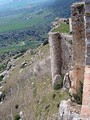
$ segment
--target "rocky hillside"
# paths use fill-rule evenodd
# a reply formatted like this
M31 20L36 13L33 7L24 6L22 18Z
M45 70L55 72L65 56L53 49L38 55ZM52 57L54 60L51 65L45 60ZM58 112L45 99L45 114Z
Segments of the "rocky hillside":
M66 101L69 97L67 91L63 91L62 89L57 91L52 88L51 74L50 61L49 49L49 45L48 44L44 46L41 46L35 50L28 50L25 54L20 57L16 59L15 59L12 57L8 64L6 69L4 72L0 74L0 76L3 76L3 78L1 82L0 83L0 120L6 120L10 119L10 120L14 119L15 120L19 120L20 116L22 119L23 120L57 120L59 109L59 105L61 100L66 99Z

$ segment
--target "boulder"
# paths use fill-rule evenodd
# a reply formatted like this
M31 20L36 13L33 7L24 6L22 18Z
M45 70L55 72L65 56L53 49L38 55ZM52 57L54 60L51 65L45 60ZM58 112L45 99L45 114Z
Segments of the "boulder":
M46 57L48 58L41 60L43 61L39 61L34 65L33 72L34 75L44 75L42 74L46 75L44 74L48 75L46 74L51 74L50 61L50 57Z
M12 66L11 62L10 61L7 65L7 68L5 69L10 70Z
M15 61L16 60L12 59L8 62L6 70L10 70L11 68L15 67Z
M23 120L23 116L24 118L23 113L21 110L19 114L20 116L20 120Z
M9 76L9 72L10 71L6 70L5 71L0 74L0 75L3 79L3 80L7 78Z
M26 60L21 64L20 68L23 68L27 66L27 64Z
M0 76L6 76L8 73L8 71L6 70L0 74Z
M65 101L61 101L59 111L59 120L80 120L80 116L81 106L75 103L70 100L67 101L63 100Z
M5 94L4 93L0 91L0 103L4 100L5 96Z
M71 86L71 81L69 75L69 73L66 73L63 80L63 86L64 88L69 89Z

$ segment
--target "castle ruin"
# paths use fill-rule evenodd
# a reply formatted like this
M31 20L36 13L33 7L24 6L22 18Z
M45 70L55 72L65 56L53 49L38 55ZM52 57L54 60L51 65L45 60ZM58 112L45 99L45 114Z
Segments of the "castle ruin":
M80 88L80 83L83 83L83 96L82 101L81 114L81 118L78 120L90 120L90 93L89 95L90 89L90 0L85 0L85 2L78 2L73 4L72 7L72 11L71 20L69 21L72 21L72 30L73 40L72 51L73 55L72 58L67 59L67 61L66 62L65 60L65 56L63 59L63 54L65 54L65 50L63 49L62 44L61 45L63 39L64 39L64 41L67 37L65 39L64 38L64 35L63 37L61 33L54 33L50 32L49 35L50 50L51 58L51 62L52 76L52 80L54 84L52 85L57 85L59 84L61 79L55 80L55 76L59 75L63 76L61 75L65 74L65 72L69 72L71 66L67 67L67 68L66 71L61 70L65 67L69 65L67 65L70 61L68 62L68 60L70 60L72 59L72 65L73 67L72 72L71 85L70 87L74 89L76 91L76 95L79 90ZM63 62L64 61L67 63L65 66L64 65Z
M62 81L61 75L62 76L67 72L65 71L69 71L70 69L71 64L67 62L70 61L71 61L71 54L70 56L71 50L70 51L69 46L66 44L68 44L68 40L71 39L72 39L72 37L68 35L68 36L65 35L58 32L50 32L49 35L49 42L50 48L51 62L51 66L52 80L52 84L54 88L56 88L61 87Z
M84 19L84 3L76 3L72 5L72 14L71 19L72 17L72 25L73 41L73 47L72 45L73 49L73 62L72 60L73 66L73 81L72 86L76 91L78 90L80 85L80 81L82 82L84 80L84 76L85 62L85 34Z
M81 114L82 118L85 118L82 120L86 119L90 120L90 0L86 0L85 3L85 66L84 81L83 96L83 101L82 105Z

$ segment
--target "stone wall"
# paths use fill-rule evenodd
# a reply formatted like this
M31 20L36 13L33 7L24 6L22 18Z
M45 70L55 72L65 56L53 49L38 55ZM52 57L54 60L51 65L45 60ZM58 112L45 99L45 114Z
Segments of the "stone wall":
M71 39L72 41L72 37L69 35L61 34L57 32L50 32L49 35L49 43L50 47L51 63L51 68L52 78L52 82L53 86L60 84L61 84L62 80L61 81L59 80L63 78L62 77L65 73L69 71L71 66L71 46L69 42Z
M62 58L62 67L61 71L62 75L64 75L71 70L72 62L72 38L73 40L72 35L65 34L61 34L62 39L61 40L61 44Z
M85 35L85 43L86 41L85 46L86 44L85 49L85 54L86 52L85 57L85 66L86 64L85 69L85 76L84 81L83 96L83 100L81 112L81 116L83 120L88 119L86 120L90 120L90 0L86 0L85 3L85 28L86 26L85 31L86 35L85 33L86 37Z
M84 11L85 13L84 7L84 3L82 2L78 3L74 3L72 6L72 25L73 41L73 62L72 60L73 64L73 77L72 86L77 92L80 86L80 81L83 81L84 77L85 60L85 34L84 19Z
M53 86L55 86L59 84L60 84L60 80L61 70L62 62L61 53L62 55L61 48L61 37L59 33L54 32L50 32L49 35L49 42L50 48L51 62L51 66L52 78L52 82Z
M71 65L73 66L72 75L71 87L72 88L74 88L75 92L79 90L80 86L80 82L82 82L84 87L83 88L83 100L81 110L81 114L80 118L77 118L77 120L90 120L90 0L85 0L85 2L81 2L73 4L72 7L72 24L73 42L73 61L72 59L73 64L70 64L72 56L69 50L70 50L67 46L68 41L66 36L65 38L65 35L58 33L49 33L49 41L50 47L51 61L52 79L53 86L54 85L60 82L60 76L64 74L70 70ZM63 107L63 103L62 102L60 109L60 119L64 117L66 117L67 118L61 119L64 120L68 120L68 118L66 116L66 114L62 114L66 111L68 117L68 112L70 113L72 111L68 109L71 105L68 107L66 107L69 105L65 104L66 106L64 107ZM79 115L80 113L78 114L73 114L75 115ZM71 119L69 120L73 120L74 117ZM72 115L71 113L70 116Z

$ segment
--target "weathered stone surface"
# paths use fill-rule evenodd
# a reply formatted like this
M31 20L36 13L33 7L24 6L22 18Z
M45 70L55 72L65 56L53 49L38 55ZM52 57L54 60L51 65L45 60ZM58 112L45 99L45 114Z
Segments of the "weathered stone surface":
M5 94L4 93L0 91L0 103L4 100Z
M67 101L61 101L59 111L59 120L80 120L80 114L81 106L76 104L77 103L74 103L69 100Z
M21 110L19 114L20 116L20 120L23 120L24 118L23 112Z
M90 5L90 0L86 0L85 3L85 13L87 13L89 14L86 14L85 19L86 33L86 39L85 37L86 41L86 50L85 61L86 61L85 65L86 63L85 70L84 84L83 91L83 99L81 112L81 116L82 120L86 120L84 119L90 120L90 47L89 49L90 45L89 42L90 44L90 35L87 34L89 34L90 24L90 8L88 8Z
M84 7L84 3L82 2L78 3L76 3L72 5L72 21L73 37L73 78L74 76L73 80L74 84L73 84L74 86L73 87L77 90L78 90L80 85L80 81L83 81L84 77L85 60L85 34L84 19L84 11L85 13Z
M65 75L66 73L70 71L72 64L72 46L71 48L72 44L71 46L72 38L72 36L67 34L61 34L62 39L61 40L61 49L62 55L61 53L62 61L62 68L61 73Z
M10 70L12 68L16 66L15 60L13 59L11 59L8 63L6 69L6 70Z
M0 74L0 76L3 76L3 80L7 78L8 76L9 78L9 71L6 70Z
M82 115L83 120L86 118L88 118L88 120L89 120L90 116L90 93L89 95L90 91L90 66L86 66L85 71L84 85L83 92L83 100L81 112L81 117Z
M38 61L34 66L33 71L33 73L35 76L40 75L44 75L42 74L46 75L44 74L50 74L51 76L51 71L50 67L51 63L51 59L50 56L48 57L47 58L42 60L43 61Z
M55 77L57 75L62 75L69 71L70 69L72 58L71 60L72 56L71 47L71 44L68 42L72 40L72 36L65 34L63 34L55 32L50 32L49 35L49 43L50 47L51 63L51 71L52 75L52 83L55 83L55 81L54 82L53 80L55 80Z
M90 14L90 4L86 4L88 5L85 5L85 12L86 14Z
M21 64L20 68L23 68L27 66L27 64L26 60Z
M76 92L74 88L72 86L69 90L69 94L71 97L75 96L73 95L77 93Z
M69 73L66 73L63 80L63 86L64 88L69 89L71 87L71 83L69 75Z
M61 48L61 39L62 39L60 34L56 32L50 32L49 35L49 42L50 48L51 62L51 68L52 76L52 80L53 86L55 84L56 85L55 81L56 81L54 77L57 75L60 75L61 74L62 64L62 60L61 53L62 55Z
M73 19L69 18L69 21L70 33L72 33L72 20Z

